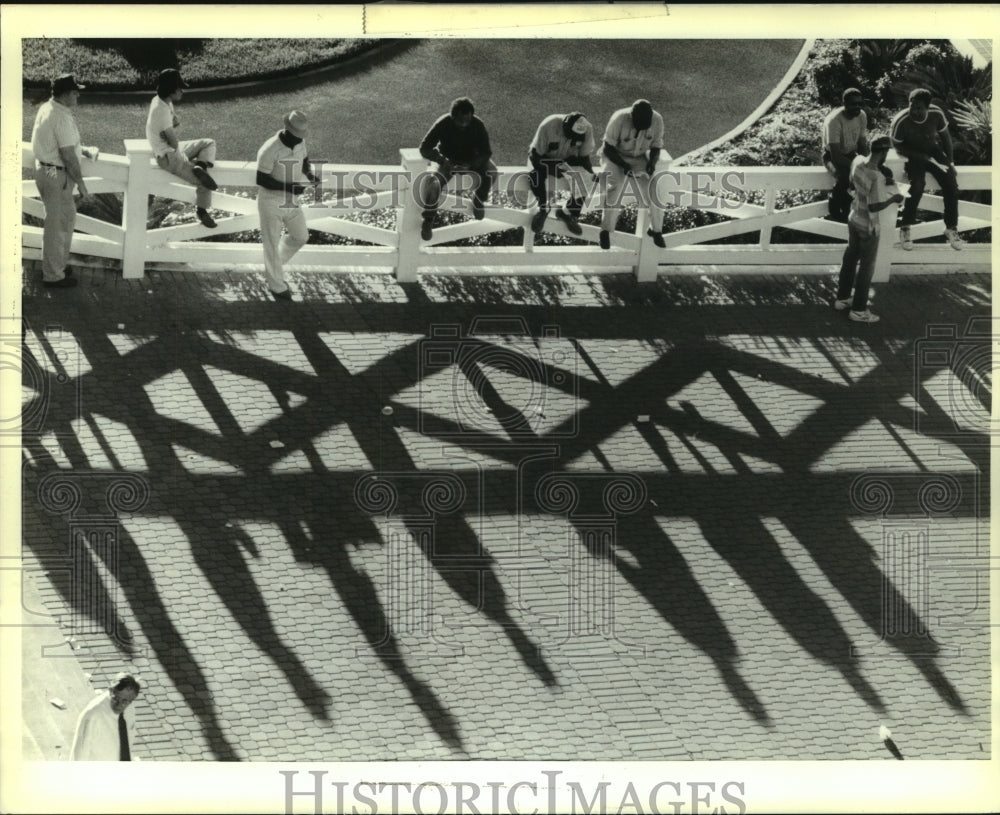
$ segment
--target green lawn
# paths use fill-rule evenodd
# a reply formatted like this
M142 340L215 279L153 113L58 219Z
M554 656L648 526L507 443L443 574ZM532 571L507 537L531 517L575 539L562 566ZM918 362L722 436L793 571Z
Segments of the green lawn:
M551 113L581 109L597 125L599 138L612 111L646 96L665 117L667 148L675 157L722 135L749 115L781 79L801 47L802 40L441 40L420 40L383 63L341 78L303 80L219 99L185 98L177 107L181 138L212 135L219 144L219 159L252 160L261 143L280 127L282 114L294 107L306 111L313 122L310 155L335 163L398 164L400 147L416 146L432 122L459 94L472 97L491 134L497 163L519 164L525 161L528 145L541 118ZM142 98L102 104L88 103L84 93L77 116L84 143L98 145L104 152L123 153L122 139L143 136L148 99ZM28 140L36 108L24 102L23 136Z
M221 84L305 70L338 61L367 49L377 41L361 39L231 39L180 40L162 39L134 40L83 40L54 38L50 39L24 39L22 48L24 85L29 86L44 86L55 76L69 71L91 89L140 89L155 86L155 77L163 67L178 67L191 86Z

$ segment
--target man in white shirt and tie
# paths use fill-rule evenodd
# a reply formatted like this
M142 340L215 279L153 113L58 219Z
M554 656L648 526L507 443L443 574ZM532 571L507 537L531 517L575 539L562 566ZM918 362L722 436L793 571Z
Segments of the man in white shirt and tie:
M141 690L141 684L133 674L119 673L110 687L100 693L88 704L79 717L71 751L72 761L131 761L135 729L135 716L131 706Z

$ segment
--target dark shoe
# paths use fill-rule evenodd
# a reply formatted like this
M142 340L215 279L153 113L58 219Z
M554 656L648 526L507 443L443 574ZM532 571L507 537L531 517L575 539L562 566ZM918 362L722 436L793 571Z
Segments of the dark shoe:
M205 228L213 229L217 227L217 223L212 218L204 208L197 208L196 213L199 220Z
M77 286L78 282L74 277L67 276L62 279L57 281L43 281L43 285L48 288L71 288Z
M292 301L291 291L287 289L281 292L276 292L270 291L275 300Z
M601 249L606 250L610 249L610 234L608 230L601 229L599 239Z
M432 221L430 218L424 218L421 229L421 238L426 241L430 240L433 234Z
M557 218L563 222L571 233L575 235L582 235L582 228L577 221L578 220L561 208L556 211Z
M647 234L652 238L655 245L660 248L665 248L665 243L661 232L655 232L651 229L647 229Z
M548 215L548 210L541 209L532 217L530 227L532 232L536 234L540 233Z
M483 220L485 215L484 207L483 203L473 198L472 207L473 216L477 220Z
M199 181L202 186L212 191L217 190L218 186L214 179L211 177L205 169L199 166L193 166L192 171Z
M214 167L214 163L198 159L192 163L197 167L200 167L207 170Z

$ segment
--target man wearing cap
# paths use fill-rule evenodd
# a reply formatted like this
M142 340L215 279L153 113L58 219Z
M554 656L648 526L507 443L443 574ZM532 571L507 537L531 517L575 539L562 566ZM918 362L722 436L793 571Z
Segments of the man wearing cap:
M870 156L858 156L852 161L850 180L855 192L848 219L848 245L844 253L839 277L837 297L833 305L838 312L850 308L849 318L855 322L876 323L881 319L867 308L868 298L880 237L879 212L892 204L903 202L903 196L898 192L887 198L886 181L881 169L892 143L887 135L872 140Z
M669 162L673 158L663 148L664 124L662 117L646 99L639 99L629 108L622 108L614 113L608 123L604 137L602 171L606 179L605 204L601 221L600 244L602 249L610 249L610 232L615 229L620 211L619 203L625 187L642 181L636 189L650 212L650 227L647 232L658 247L666 247L662 235L663 210L655 194L655 169L662 156ZM627 183L626 178L636 180Z
M488 196L497 169L491 158L492 152L488 132L482 120L476 116L472 100L466 97L453 100L449 113L442 115L432 126L418 147L422 157L437 164L432 175L426 176L427 181L420 191L421 203L424 207L421 237L425 240L432 238L432 226L441 192L455 173L466 173L471 175L476 185L472 202L473 215L478 221L485 217L484 203Z
M146 134L159 167L196 186L196 211L199 221L207 228L215 228L217 224L208 213L212 198L211 192L217 188L217 184L207 171L215 164L216 144L213 139L205 138L179 142L175 133L180 123L174 111L174 102L180 101L187 86L177 69L170 68L160 72L158 80L157 93L152 99L147 117Z
M533 169L529 176L529 186L539 203L539 211L532 217L531 228L535 234L541 232L549 210L547 179L550 174L558 178L565 176L569 178L570 194L568 201L556 210L556 217L563 221L572 233L578 235L583 232L577 221L586 195L585 180L595 178L591 157L596 147L593 127L580 111L567 114L554 114L547 117L540 123L529 149L529 163Z
M67 268L76 218L74 187L78 188L81 196L87 196L88 192L80 164L80 158L97 159L97 148L82 147L73 111L78 106L79 92L86 87L77 83L72 74L64 74L52 82L52 97L39 108L35 119L31 140L36 165L34 178L45 209L42 252L43 285L50 288L71 288L78 283Z
M291 294L284 279L283 266L308 241L308 231L304 214L296 199L303 191L306 182L316 184L321 180L312 172L305 141L308 131L308 121L305 114L296 110L284 116L284 128L268 139L258 151L256 181L259 189L257 198L267 283L273 297L278 300L291 300Z

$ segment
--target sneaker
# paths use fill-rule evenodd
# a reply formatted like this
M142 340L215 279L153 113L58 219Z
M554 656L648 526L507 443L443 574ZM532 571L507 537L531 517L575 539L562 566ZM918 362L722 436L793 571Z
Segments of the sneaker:
M565 211L560 207L556 212L556 216L564 223L569 231L575 235L582 235L582 228L575 217Z
M861 311L856 311L852 310L849 314L849 318L854 321L868 323L875 323L881 319L869 310Z
M217 224L204 208L197 208L196 213L198 218L202 225L209 229L213 229L217 227Z
M907 251L910 251L914 249L914 245L911 239L910 226L903 226L900 230L900 244L901 248Z
M965 242L958 234L957 230L953 229L946 229L944 234L953 249L957 250L961 250L965 247Z
M600 231L599 240L601 249L606 250L610 249L610 234L608 230L603 229Z
M473 216L477 220L483 220L485 214L484 207L483 203L473 198L472 207Z
M202 186L212 191L217 190L218 185L205 169L199 166L193 166L191 170Z
M43 281L43 286L50 288L71 288L77 286L78 282L74 277L67 276L62 279L55 281Z
M849 299L839 299L835 301L833 305L834 309L838 311L842 311L849 308L852 303L852 299L848 298Z
M291 293L289 289L285 289L283 292L278 292L270 291L275 300L284 301L291 301L292 299Z
M652 238L655 245L660 248L665 248L665 243L663 237L662 232L655 232L651 229L647 229L647 234Z
M429 218L424 218L421 227L421 238L426 241L430 240L433 234L432 225L432 220Z
M530 226L531 230L535 235L541 232L544 224L548 215L548 210L544 209L539 209L539 211L532 217Z

